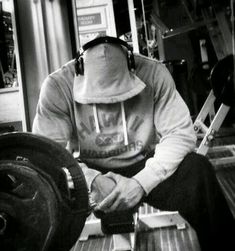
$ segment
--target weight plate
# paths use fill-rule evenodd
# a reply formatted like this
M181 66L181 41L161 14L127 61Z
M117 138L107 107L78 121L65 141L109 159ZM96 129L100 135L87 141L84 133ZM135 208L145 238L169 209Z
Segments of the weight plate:
M234 96L235 90L234 92L233 74L234 70L233 61L233 55L229 55L224 58L216 63L211 72L210 79L213 91L216 98L219 103L223 103L228 106L232 106L234 102Z
M83 174L77 162L69 152L55 142L47 138L29 133L17 133L6 133L0 136L0 161L7 164L7 172L6 165L2 164L0 168L1 173L6 173L0 178L8 177L8 170L10 175L19 177L20 182L26 185L25 187L32 187L32 191L36 191L37 179L42 180L44 185L48 185L53 192L55 198L55 202L52 196L48 199L44 188L44 197L47 198L44 203L42 198L43 192L39 188L39 192L42 201L45 206L44 216L50 211L56 210L51 216L50 222L45 219L45 225L51 224L51 231L50 244L46 245L45 249L37 249L40 250L59 250L64 251L69 250L79 237L85 222L88 212L88 196L86 182ZM3 213L10 214L10 217L17 221L25 217L26 211L30 215L36 215L40 214L41 209L38 202L38 207L28 206L24 214L17 214L14 219L14 212L19 206L22 201L15 205L16 197L12 196L5 213L2 208ZM73 179L75 186L75 190L69 190L65 173L62 168L66 168L74 174ZM6 196L9 196L9 193L1 193L0 200L1 206L4 202L6 206ZM30 169L30 174L34 177L30 185L29 179L25 180L28 174L28 169ZM38 224L38 230L46 230ZM53 231L52 222L56 222ZM10 166L9 165L15 166L9 172ZM26 221L27 227L31 221ZM48 202L52 208L46 206ZM27 204L21 204L23 208ZM16 227L21 227L20 223ZM19 173L21 170L21 176ZM26 191L29 192L29 188Z

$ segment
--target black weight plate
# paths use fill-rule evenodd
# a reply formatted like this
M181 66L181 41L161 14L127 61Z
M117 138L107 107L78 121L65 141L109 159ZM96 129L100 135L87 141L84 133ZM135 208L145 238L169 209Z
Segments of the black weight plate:
M234 70L233 61L233 55L229 55L224 58L216 63L211 72L210 79L213 91L215 96L219 103L223 103L228 106L232 106L234 102L235 97L234 96L234 91L233 74Z
M19 250L23 251L34 250L47 250L49 247L58 226L59 221L58 202L54 191L49 183L37 172L23 163L15 161L0 161L0 213L4 213L6 221L3 233L0 235L1 245L1 250L8 251Z
M54 235L54 240L51 245L50 250L61 250L65 251L76 241L84 226L88 210L88 198L86 182L83 174L76 161L71 154L57 143L47 138L29 133L20 133L12 133L2 134L0 137L0 160L11 160L13 161L21 159L24 163L32 164L31 168L33 168L44 177L54 190L58 201L59 226ZM67 182L64 171L62 169L64 166L70 170L76 170L76 191L71 194L68 188Z

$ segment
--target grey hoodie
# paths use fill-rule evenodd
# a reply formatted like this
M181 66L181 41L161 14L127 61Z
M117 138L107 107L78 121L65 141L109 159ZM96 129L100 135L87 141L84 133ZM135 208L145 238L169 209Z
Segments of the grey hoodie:
M144 189L147 195L155 187L174 173L186 154L194 150L196 139L188 108L177 91L172 77L164 65L157 61L135 54L136 68L136 75L146 86L139 94L122 102L110 104L82 104L75 101L73 88L75 75L74 68L74 61L70 61L60 69L48 76L42 86L36 114L33 125L33 132L46 136L54 140L78 153L81 160L86 163L82 168L89 186L99 172L89 168L89 164L94 164L110 170L121 167L126 168L144 159L148 152L155 150L154 156L148 159L145 164L145 168L134 176Z

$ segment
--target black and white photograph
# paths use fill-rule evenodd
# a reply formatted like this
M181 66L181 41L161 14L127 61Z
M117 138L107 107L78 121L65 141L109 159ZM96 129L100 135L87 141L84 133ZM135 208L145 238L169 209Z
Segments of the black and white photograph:
M0 251L231 251L235 250L235 0L0 0Z

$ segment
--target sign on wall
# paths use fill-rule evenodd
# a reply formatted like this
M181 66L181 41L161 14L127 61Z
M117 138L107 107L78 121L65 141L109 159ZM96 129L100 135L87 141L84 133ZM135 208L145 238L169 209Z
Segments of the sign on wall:
M94 1L87 7L88 3L84 1L83 4L81 1L77 1L76 9L77 23L79 34L79 42L80 46L93 39L99 35L105 35L116 36L116 30L114 18L113 7L111 0Z

